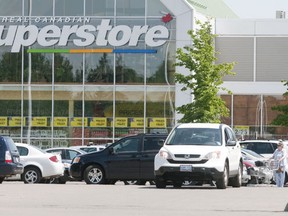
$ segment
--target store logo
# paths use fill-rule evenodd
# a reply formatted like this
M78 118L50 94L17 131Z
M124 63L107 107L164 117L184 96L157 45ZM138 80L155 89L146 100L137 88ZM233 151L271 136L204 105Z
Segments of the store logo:
M162 17L162 21L165 23L167 23L173 20L173 19L172 15L168 13L167 15L166 13L166 15Z
M4 25L0 25L0 46L11 46L11 52L15 53L20 51L22 46L27 47L37 43L42 47L46 47L57 46L58 48L63 47L67 47L68 41L73 43L76 47L86 47L94 44L98 47L105 47L109 46L118 47L124 46L132 47L136 47L141 37L144 36L143 39L146 45L153 48L163 45L169 37L169 31L165 26L159 25L151 27L147 25L139 26L139 25L131 27L130 26L122 25L114 26L110 25L111 19L103 19L99 25L95 26L90 24L84 25L65 25L61 28L55 25L46 25L40 29L35 25L7 25L8 29ZM120 49L102 49L110 52L120 52ZM101 49L89 49L93 52L100 52ZM32 48L29 52L36 52L38 51ZM52 53L54 49L49 49ZM133 50L133 52L137 52L137 50ZM41 52L45 51L43 48ZM129 51L127 48L125 52ZM57 49L60 53L61 50ZM73 51L77 52L77 49Z

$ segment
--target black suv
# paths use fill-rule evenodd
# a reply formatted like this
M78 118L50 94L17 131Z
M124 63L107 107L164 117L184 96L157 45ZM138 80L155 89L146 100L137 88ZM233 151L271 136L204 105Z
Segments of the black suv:
M22 164L20 162L20 158L19 153L16 146L14 142L11 137L0 136L0 183L2 183L5 178L6 177L18 174L22 174L24 169Z
M70 175L77 180L82 180L84 179L87 184L113 184L119 180L125 181L136 180L140 183L139 184L154 180L154 157L158 152L166 138L168 134L139 134L137 135L129 136L121 139L101 151L80 155L74 158L70 170Z

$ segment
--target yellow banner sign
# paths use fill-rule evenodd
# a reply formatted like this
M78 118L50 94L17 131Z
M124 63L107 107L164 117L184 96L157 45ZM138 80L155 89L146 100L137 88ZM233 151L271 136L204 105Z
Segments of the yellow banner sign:
M107 127L107 118L101 117L94 117L96 118L92 118L90 123L90 127Z
M54 127L67 127L68 125L68 118L66 117L54 117L54 121L53 123Z
M139 127L143 128L144 126L144 118L132 118L131 121L130 125L132 129L133 128L139 128Z
M73 117L75 118L71 118L71 123L69 124L73 127L81 127L82 125L82 118L80 117ZM84 118L84 127L87 127L88 125L88 119L86 118Z
M150 118L149 121L149 127L154 128L166 128L166 118Z
M128 125L128 118L116 118L115 121L115 127L127 127Z
M32 121L31 123L32 127L47 127L47 117L32 117Z
M8 118L6 117L0 117L0 125L1 127L5 127L8 126Z
M23 119L20 117L9 117L9 126L14 127L20 127L21 125L21 118L22 120L23 125L26 125L26 121L24 117Z

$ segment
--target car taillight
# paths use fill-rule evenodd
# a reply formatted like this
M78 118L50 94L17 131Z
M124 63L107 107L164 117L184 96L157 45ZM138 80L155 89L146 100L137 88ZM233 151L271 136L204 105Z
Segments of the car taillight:
M58 160L57 156L51 156L49 159L53 162L58 162Z
M13 161L12 162L12 157L9 151L6 151L5 154L5 162L8 163L12 163Z

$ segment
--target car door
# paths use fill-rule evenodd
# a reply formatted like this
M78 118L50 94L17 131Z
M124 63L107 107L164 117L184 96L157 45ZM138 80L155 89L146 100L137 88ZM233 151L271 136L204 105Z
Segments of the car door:
M110 153L107 158L106 162L107 166L106 175L107 173L107 178L114 179L138 179L140 175L140 155L141 157L140 148L141 140L142 140L141 136L137 136L131 137L124 138L120 140L114 145L109 148Z
M235 135L231 129L227 127L225 129L225 140L226 146L228 149L228 155L229 161L230 171L237 171L238 169L241 153L240 145L237 140ZM236 143L236 145L232 146L228 146L227 143L229 141L235 141ZM236 159L238 158L239 160Z
M163 144L166 138L166 136L145 136L144 139L142 149L142 154L140 164L140 179L154 179L154 160L155 156L159 151L162 146L161 144Z

